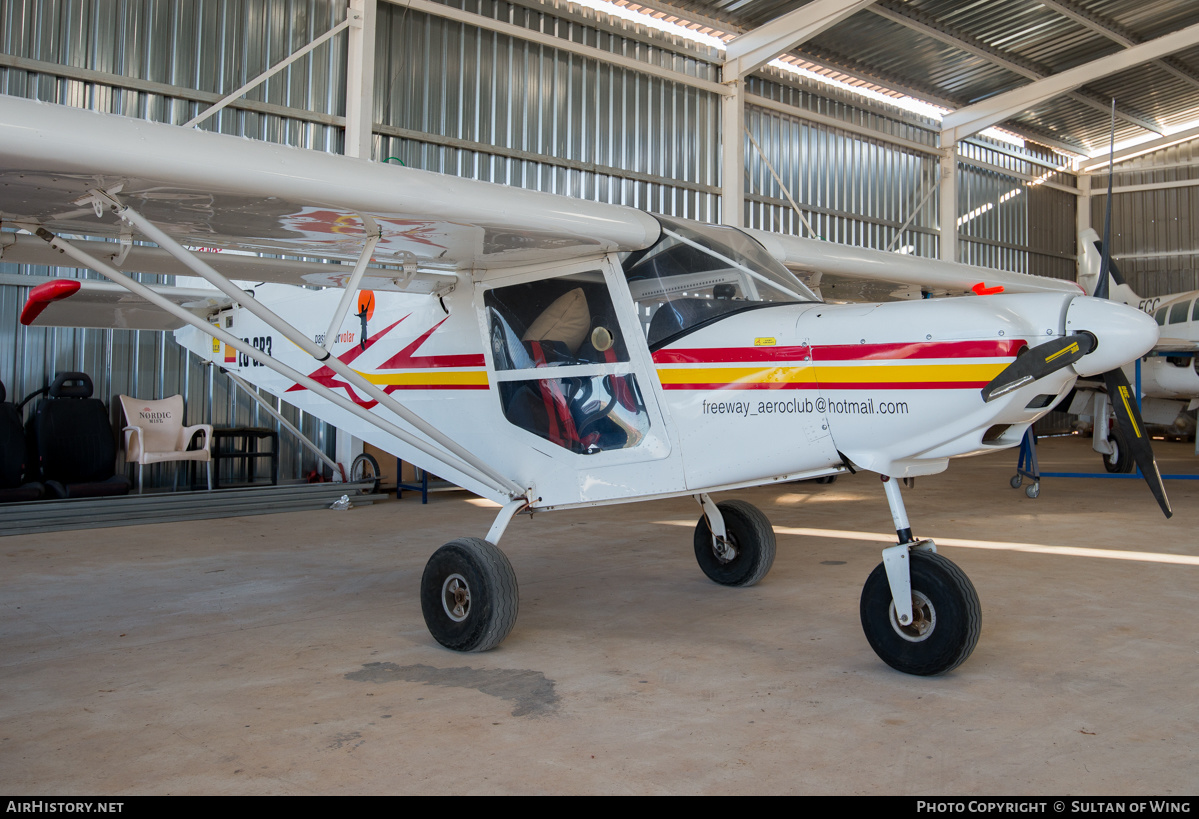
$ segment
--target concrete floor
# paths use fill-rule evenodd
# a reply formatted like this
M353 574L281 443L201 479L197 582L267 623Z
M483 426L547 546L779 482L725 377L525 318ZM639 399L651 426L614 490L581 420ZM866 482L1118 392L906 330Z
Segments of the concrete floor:
M905 493L914 528L969 573L982 599L983 631L977 650L961 668L940 678L913 678L893 671L874 656L859 627L858 596L892 524L877 476L862 474L829 485L801 484L733 492L766 510L778 532L779 551L772 573L756 588L730 590L707 581L695 564L690 540L699 509L690 498L516 519L503 540L523 594L518 625L503 646L486 654L455 654L436 646L423 625L417 591L424 561L453 536L485 534L495 510L461 491L355 509L0 538L0 784L8 794L754 794L1067 794L1182 795L1199 793L1199 711L1196 700L1199 485L1169 481L1176 517L1166 522L1143 485L1129 481L1046 479L1038 501L1008 487L1015 454L961 461ZM1043 469L1098 466L1085 441L1052 440L1042 447ZM1162 471L1199 471L1190 444L1157 444Z

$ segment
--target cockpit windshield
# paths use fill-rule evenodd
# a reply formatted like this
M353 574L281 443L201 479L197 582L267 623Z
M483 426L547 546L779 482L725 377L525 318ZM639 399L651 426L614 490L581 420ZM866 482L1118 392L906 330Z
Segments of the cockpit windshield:
M753 239L736 229L685 222L658 216L663 226L663 237L649 249L631 254L624 260L624 271L651 349L716 318L745 310L778 304L821 301L815 295Z

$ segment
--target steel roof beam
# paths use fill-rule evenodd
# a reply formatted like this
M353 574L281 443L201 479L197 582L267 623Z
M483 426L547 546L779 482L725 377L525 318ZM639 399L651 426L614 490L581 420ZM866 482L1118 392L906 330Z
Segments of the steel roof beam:
M1039 0L1043 5L1071 19L1090 30L1126 47L1138 45L1142 40L1111 21L1103 20L1078 6L1070 0ZM1153 62L1164 70L1199 88L1199 74L1177 59L1166 57Z
M726 57L722 76L725 83L743 78L777 57L871 4L875 0L815 0L729 41L726 47Z
M1037 81L953 112L942 118L942 143L955 142L993 125L1000 123L1021 112L1048 99L1070 92L1086 83L1127 69L1199 43L1199 23Z
M387 2L435 16L452 20L481 29L536 43L544 47L575 54L604 63L610 64L717 94L726 95L730 93L727 86L680 72L660 67L654 64L562 38L548 35L535 29L529 29L472 12L440 4L431 0L385 0Z
M1037 81L1051 75L1046 69L1031 62L1007 53L958 31L952 31L939 24L930 17L907 10L902 11L890 5L877 5L869 9L872 13L990 62L1012 72ZM1165 130L1161 124L1137 114L1117 107L1117 118L1153 133L1161 134ZM1071 98L1106 115L1110 113L1110 103L1088 93L1075 91L1068 94Z
M1199 126L1190 128L1115 151L1114 159L1117 164L1127 159L1135 157L1199 137ZM1109 158L1107 151L1102 154L1080 163L1076 169L1081 173L1092 173L1109 165Z

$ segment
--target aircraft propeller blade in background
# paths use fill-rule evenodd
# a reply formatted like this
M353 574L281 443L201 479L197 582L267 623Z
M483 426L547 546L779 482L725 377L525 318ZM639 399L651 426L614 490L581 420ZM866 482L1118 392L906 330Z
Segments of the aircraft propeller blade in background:
M1138 408L1138 398L1134 395L1122 368L1118 367L1103 373L1110 403L1115 412L1118 425L1122 431L1136 463L1163 512L1168 519L1172 516L1172 511L1144 424ZM1115 102L1113 98L1111 133L1109 152L1109 176L1102 245L1100 276L1093 295L1098 298L1108 298L1109 290L1108 280L1111 267L1111 222L1114 167Z
M1016 360L997 375L981 392L983 400L987 402L1020 388L1074 363L1095 348L1096 340L1092 334L1085 332L1063 337L1023 351Z

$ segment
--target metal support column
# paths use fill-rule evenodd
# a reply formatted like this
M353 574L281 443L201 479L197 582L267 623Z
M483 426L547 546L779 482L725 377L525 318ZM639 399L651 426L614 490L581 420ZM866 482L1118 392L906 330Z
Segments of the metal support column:
M957 179L957 155L956 143L942 146L942 155L940 161L940 184L939 205L940 241L939 258L944 261L958 262L957 235L957 220L958 208L956 183Z
M347 16L350 23L347 52L346 122L344 140L344 152L346 156L368 159L372 158L375 49L376 0L350 0Z
M733 91L721 99L722 144L721 197L721 223L734 227L745 227L745 165L744 84L740 78L725 84Z

